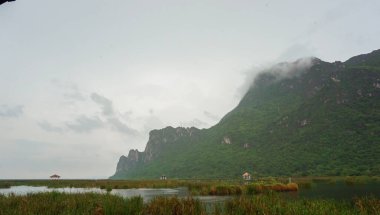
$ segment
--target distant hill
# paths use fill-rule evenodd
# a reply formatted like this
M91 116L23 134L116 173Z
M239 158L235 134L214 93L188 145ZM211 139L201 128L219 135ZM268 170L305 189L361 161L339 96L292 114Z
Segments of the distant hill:
M299 60L295 62L278 64L258 75L251 87L235 109L225 115L219 123L208 129L167 127L163 129L151 131L145 151L131 150L128 155L120 158L115 175L110 178L122 178L134 179L145 178L157 178L163 174L170 178L238 178L245 171L261 176L353 175L380 175L380 49L371 53L357 56L343 62L328 63L315 58Z

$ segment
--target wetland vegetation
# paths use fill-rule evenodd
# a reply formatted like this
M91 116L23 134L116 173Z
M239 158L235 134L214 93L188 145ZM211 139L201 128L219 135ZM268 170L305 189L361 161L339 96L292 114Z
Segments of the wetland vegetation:
M191 195L235 195L259 193L270 190L283 192L284 191L296 191L300 189L308 189L314 187L318 184L342 184L349 185L370 184L372 183L380 185L380 177L376 176L352 176L350 177L311 177L289 178L281 177L275 178L271 177L259 178L251 181L235 180L183 180L106 180L108 179L100 180L0 180L0 188L9 188L13 186L45 186L49 188L98 188L110 191L114 189L150 188L171 188L186 187Z
M108 194L96 194L92 193L82 194L69 194L54 192L48 193L29 194L25 196L7 195L9 196L0 195L0 214L16 214L14 215L23 214L94 214L99 215L103 214L154 215L167 215L169 214L178 215L231 214L237 215L242 214L290 214L294 215L301 214L328 214L365 215L380 214L380 200L373 197L368 197L356 198L349 200L340 201L329 199L312 199L307 200L303 199L290 199L284 198L277 194L272 192L267 193L263 195L250 196L244 195L227 200L223 203L219 204L208 205L195 198L189 197L185 198L171 197L157 197L147 203L144 203L142 197L124 198Z
M23 185L30 186L46 186L49 188L63 188L67 187L72 188L98 188L110 191L114 189L149 188L171 188L186 187L192 195L235 195L259 193L270 190L277 191L297 191L299 186L295 183L286 183L278 181L272 178L268 179L263 179L250 182L238 180L6 180L0 181L0 188L9 188L12 186L19 186Z
M345 198L334 198L319 196L310 197L301 193L321 191L326 192L337 192L331 188L345 189L356 188L372 184L377 188L380 184L379 177L320 177L288 178L277 178L267 177L248 182L240 180L115 180L0 180L0 189L5 189L15 186L45 186L51 188L101 188L103 193L67 193L54 191L37 193L31 193L24 195L11 194L5 195L0 193L0 215L11 214L135 214L145 215L184 214L295 214L356 214L361 215L380 214L380 196L379 189L374 189L372 194L356 196L352 193L346 194ZM141 196L125 197L114 195L113 190L140 188L180 188L186 188L187 193L176 196L156 196L147 200ZM217 196L229 195L221 201L210 202L204 201L199 196ZM283 193L283 191L297 191Z

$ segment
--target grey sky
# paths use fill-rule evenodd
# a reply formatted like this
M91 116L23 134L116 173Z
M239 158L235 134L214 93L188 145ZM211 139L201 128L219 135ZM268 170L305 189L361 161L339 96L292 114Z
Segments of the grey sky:
M258 68L280 61L291 60L307 56L315 56L327 61L344 60L351 56L369 52L380 47L380 29L378 25L380 6L379 0L322 0L318 1L292 0L275 1L271 0L192 1L170 0L155 1L103 0L58 1L46 0L19 0L0 5L0 178L45 178L56 172L66 178L108 177L114 173L119 156L126 153L132 148L144 149L149 130L169 126L191 126L208 127L214 124L237 104Z

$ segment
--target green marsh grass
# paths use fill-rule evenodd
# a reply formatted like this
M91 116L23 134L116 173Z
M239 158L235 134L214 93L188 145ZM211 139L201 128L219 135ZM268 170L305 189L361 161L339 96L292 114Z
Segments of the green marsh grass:
M10 188L11 187L11 183L0 183L0 188Z
M296 191L299 189L305 189L312 188L315 184L324 183L334 184L343 182L348 185L351 185L376 182L376 183L380 182L380 177L376 176L369 176L331 177L323 176L321 177L313 177L291 178L292 183L289 183L289 177L276 178L268 177L257 179L248 183L241 180L198 180L194 179L190 180L106 180L108 179L100 180L0 180L0 188L8 188L11 186L27 185L32 186L46 186L50 188L59 188L63 187L78 188L98 188L110 191L114 189L147 188L171 188L186 187L191 195L238 195L265 192L272 190L281 192L292 191Z
M144 213L142 214L155 215L169 215L167 214L176 215L207 215L206 210L204 204L203 204L198 200L190 197L182 199L174 197L156 197L156 198L146 205L143 211Z
M287 184L281 183L272 178L262 180L253 182L247 185L240 180L229 180L225 181L221 180L164 180L166 181L158 180L139 180L141 181L133 180L26 180L0 181L0 187L3 186L7 188L11 186L27 185L32 186L46 186L50 188L70 187L81 188L91 188L93 187L102 189L108 192L112 191L112 189L146 188L173 188L184 187L188 188L189 193L193 195L232 195L251 194L250 186L255 186L256 193L271 190L284 192L285 191L298 191L298 185L294 183Z
M139 206L136 202L136 198L126 199L112 195L103 195L91 193L83 194L69 194L54 192L49 192L47 193L29 194L25 196L18 196L14 195L4 196L0 196L0 215L11 214L17 215L48 214L121 214L125 214L126 211L130 211ZM140 200L142 206L142 199L141 201Z
M233 199L227 200L221 205L217 204L211 207L197 199L190 197L185 198L169 197L157 197L144 205L142 197L135 197L126 199L116 196L108 194L96 194L92 193L82 194L69 194L53 192L48 193L30 194L23 196L8 195L8 196L0 195L0 215L28 215L37 214L41 215L54 214L74 214L92 215L115 214L138 215L232 215L258 214L297 215L302 215L306 214L311 215L339 214L350 215L380 215L380 199L373 197L366 197L349 200L340 201L328 199L287 199L274 192L270 192L266 194L249 196L242 195Z

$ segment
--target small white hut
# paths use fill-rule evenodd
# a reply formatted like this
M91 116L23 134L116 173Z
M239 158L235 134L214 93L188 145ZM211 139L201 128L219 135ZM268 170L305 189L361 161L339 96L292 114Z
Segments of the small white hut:
M251 180L251 174L250 174L247 172L246 172L242 175L244 181L245 180Z

